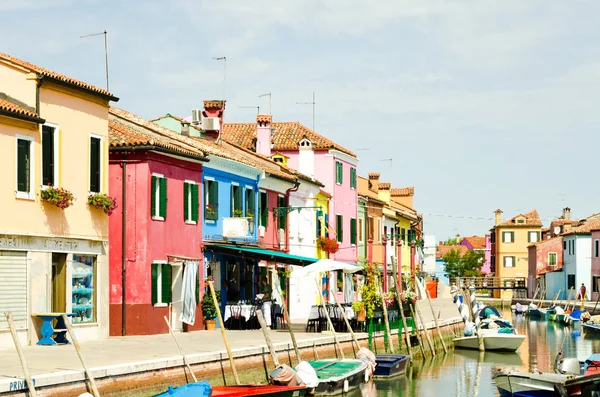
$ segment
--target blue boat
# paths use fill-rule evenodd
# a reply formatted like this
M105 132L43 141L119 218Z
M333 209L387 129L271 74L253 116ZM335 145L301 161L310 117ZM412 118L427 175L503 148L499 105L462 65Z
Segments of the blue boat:
M199 382L187 384L174 388L170 386L166 392L156 395L155 397L233 397L255 396L282 397L302 397L306 394L307 390L306 386L288 386L266 385L247 385L225 386L212 386L206 381L199 381Z
M387 378L401 375L405 373L407 365L410 361L410 355L394 354L388 354L386 355L376 355L376 365L373 377L377 379L380 378Z

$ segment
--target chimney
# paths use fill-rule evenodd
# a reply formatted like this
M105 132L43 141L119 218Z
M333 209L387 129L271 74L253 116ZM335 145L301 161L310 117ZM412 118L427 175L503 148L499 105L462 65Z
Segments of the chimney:
M571 209L569 207L565 207L563 210L563 219L568 220L572 219L571 218Z
M380 173L369 173L368 175L369 181L371 188L374 192L378 192L379 188L379 181Z
M314 170L315 166L314 153L312 142L305 135L299 143L299 164L298 171L304 174L309 176L314 177Z
M204 100L204 106L202 128L205 138L209 140L215 141L219 139L223 124L224 114L224 108L227 101L221 100Z
M267 156L271 156L271 131L272 115L263 115L259 114L256 118L257 126L257 136L256 147L255 151L260 154Z
M190 123L186 122L182 122L181 133L181 135L189 137L190 135Z
M498 209L494 211L495 215L495 224L496 226L500 224L501 222L501 217L502 211L499 209Z

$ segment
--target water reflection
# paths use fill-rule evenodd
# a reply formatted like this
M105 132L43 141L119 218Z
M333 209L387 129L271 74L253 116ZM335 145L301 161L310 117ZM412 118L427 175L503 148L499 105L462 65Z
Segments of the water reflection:
M514 315L508 310L501 312L510 319L518 332L528 336L517 353L480 352L468 350L458 350L447 355L440 355L412 365L408 368L405 376L392 380L378 380L366 385L352 396L377 397L408 396L412 397L445 396L466 397L495 397L499 395L491 376L494 369L498 367L529 372L534 370L543 371L552 371L554 360L557 352L562 344L565 356L585 360L594 352L600 352L600 333L584 333L579 324L569 327L538 319L533 319L520 315Z

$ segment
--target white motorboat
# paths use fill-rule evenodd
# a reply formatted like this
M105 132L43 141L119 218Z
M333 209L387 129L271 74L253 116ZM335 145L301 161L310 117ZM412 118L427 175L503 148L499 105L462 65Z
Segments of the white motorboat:
M516 352L527 336L521 335L514 333L503 333L496 329L479 329L480 336L483 338L484 350L487 351L497 351ZM479 349L479 335L472 335L456 338L453 340L455 348L474 349Z

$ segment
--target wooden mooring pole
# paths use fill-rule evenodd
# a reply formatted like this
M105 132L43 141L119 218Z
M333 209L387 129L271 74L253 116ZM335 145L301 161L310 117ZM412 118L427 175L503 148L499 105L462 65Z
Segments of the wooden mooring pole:
M12 312L5 312L5 314L12 338L14 343L20 360L24 375L30 395L33 397L37 396L36 392L26 361L22 348L21 344L18 338L12 315Z
M271 354L273 363L276 368L280 365L277 354L273 346L268 330L267 326L262 313L260 309L257 309L256 312L257 317L270 353Z
M184 365L187 367L195 383L197 383L198 382L196 377L192 369L187 360L185 355L174 334L171 326L167 317L163 316L164 319L167 325L171 335L173 338L182 356Z

